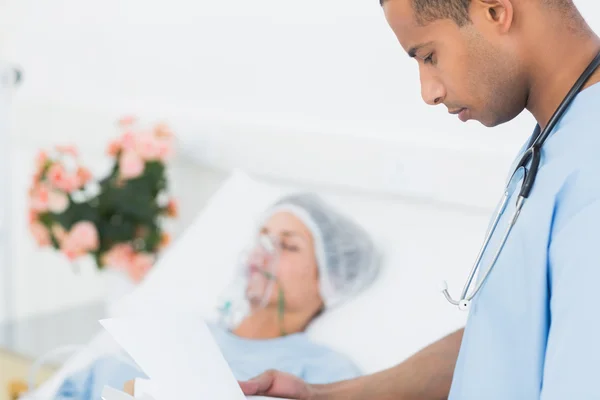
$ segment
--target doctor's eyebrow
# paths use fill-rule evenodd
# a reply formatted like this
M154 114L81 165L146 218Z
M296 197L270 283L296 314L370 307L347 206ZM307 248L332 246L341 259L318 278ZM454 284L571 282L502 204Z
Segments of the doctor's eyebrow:
M417 51L424 47L428 46L434 43L432 41L424 43L420 44L419 44L410 48L407 52L410 58L415 58L416 56Z

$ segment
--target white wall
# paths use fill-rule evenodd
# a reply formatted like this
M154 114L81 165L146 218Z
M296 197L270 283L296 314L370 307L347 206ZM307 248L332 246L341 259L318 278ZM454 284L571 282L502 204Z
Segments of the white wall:
M11 161L10 136L9 134L11 111L12 87L10 79L10 69L0 63L0 172L1 176L0 181L4 184L0 186L0 320L12 310L13 304L13 270L11 262L12 247L10 241L12 224L10 220L11 196L12 191L11 184L11 173L10 169Z

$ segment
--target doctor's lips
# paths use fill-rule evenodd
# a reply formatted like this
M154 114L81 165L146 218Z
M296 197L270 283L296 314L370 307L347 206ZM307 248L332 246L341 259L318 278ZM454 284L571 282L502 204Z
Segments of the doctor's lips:
M465 122L468 120L469 116L469 110L466 108L459 108L457 109L450 110L447 112L451 113L449 114L458 115L458 117L461 121Z

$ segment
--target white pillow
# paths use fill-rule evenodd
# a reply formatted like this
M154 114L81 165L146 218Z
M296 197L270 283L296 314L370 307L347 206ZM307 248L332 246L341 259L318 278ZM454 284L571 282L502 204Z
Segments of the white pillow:
M380 275L374 284L352 301L325 313L309 327L308 333L314 340L347 354L366 374L394 365L429 343L463 325L466 316L449 305L438 290L440 279L448 279L451 288L460 289L487 223L487 217L418 204L357 196L344 196L319 191L320 195L352 217L372 234L383 255L383 262ZM274 186L256 181L237 171L222 186L186 232L170 248L140 287L118 304L118 315L146 310L194 310L208 317L214 316L217 297L230 281L240 252L249 241L261 213L282 195L297 188Z
M383 257L380 275L370 287L351 301L326 313L309 327L308 333L313 339L348 355L368 374L394 365L409 357L421 348L464 325L466 314L449 305L439 290L441 280L447 279L454 293L461 288L480 239L481 227L485 228L486 218L440 209L430 206L360 197L330 195L325 197L340 209L350 214L373 235L376 244L382 249Z
M168 249L138 288L117 303L113 309L114 315L120 315L141 312L145 310L184 309L201 312L204 316L214 313L217 298L231 280L240 253L249 242L262 212L282 194L281 190L255 181L240 171L235 171L211 198L205 207L186 231Z

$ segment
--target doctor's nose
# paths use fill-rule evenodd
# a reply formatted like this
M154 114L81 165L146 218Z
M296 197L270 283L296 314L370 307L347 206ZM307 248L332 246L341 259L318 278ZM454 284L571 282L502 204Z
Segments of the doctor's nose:
M442 83L438 79L431 77L424 77L421 74L421 94L423 99L426 104L433 106L441 104L444 100L446 95L445 89Z

